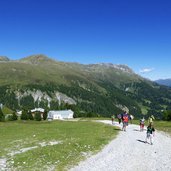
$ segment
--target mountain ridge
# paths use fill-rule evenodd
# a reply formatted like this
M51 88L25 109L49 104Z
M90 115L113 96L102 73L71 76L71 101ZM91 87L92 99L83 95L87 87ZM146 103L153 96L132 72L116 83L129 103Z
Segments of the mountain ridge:
M77 116L86 116L87 113L96 114L103 116L110 116L112 112L119 113L126 109L128 111L138 117L143 114L148 115L152 114L160 118L161 118L161 110L166 110L171 104L171 89L157 84L138 75L130 68L126 65L118 65L109 63L93 64L87 64L87 65L76 63L57 61L50 58L44 55L31 55L31 56L23 58L19 60L10 60L4 63L0 63L0 91L1 93L0 102L14 110L17 109L38 107L42 107L51 109L62 108L61 105L67 107L67 99L75 103L70 103ZM33 95L38 91L45 95L36 99L37 95ZM63 96L56 96L54 92L59 92ZM21 97L19 101L16 95L18 93ZM24 92L32 92L25 95ZM59 98L61 97L62 101Z
M171 78L167 78L169 79L161 79L155 80L156 83L167 86L171 87Z

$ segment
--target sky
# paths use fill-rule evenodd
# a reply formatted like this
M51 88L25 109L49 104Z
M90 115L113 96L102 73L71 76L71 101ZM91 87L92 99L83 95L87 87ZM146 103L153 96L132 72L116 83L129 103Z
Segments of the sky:
M13 60L20 59L27 56L35 54L43 54L49 57L60 61L69 62L76 62L84 64L101 63L126 64L136 73L151 80L171 78L171 71L170 67L171 63L171 0L14 0L0 0L0 56L6 56Z

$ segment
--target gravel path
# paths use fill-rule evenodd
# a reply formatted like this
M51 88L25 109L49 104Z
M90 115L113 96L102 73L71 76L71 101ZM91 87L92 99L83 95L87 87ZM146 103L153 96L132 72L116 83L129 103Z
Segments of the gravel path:
M142 132L139 131L139 126L133 124L128 126L126 132L121 131L117 138L113 140L100 152L92 156L70 170L71 171L171 171L171 137L161 132L156 131L154 139L154 144L152 145L144 143L146 135L146 131ZM112 121L100 121L110 125ZM117 126L122 126L117 123L114 124Z

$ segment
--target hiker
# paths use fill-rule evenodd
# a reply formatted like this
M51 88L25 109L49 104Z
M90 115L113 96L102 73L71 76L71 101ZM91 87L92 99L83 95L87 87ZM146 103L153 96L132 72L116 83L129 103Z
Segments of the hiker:
M119 114L117 115L119 124L121 123L122 116L123 115Z
M126 111L125 111L122 116L122 121L123 125L122 130L125 131L126 131L126 126L128 126L129 116Z
M155 120L154 116L152 114L148 119L148 123L151 124L149 123L153 124L153 120Z
M144 117L141 119L140 120L140 131L143 131L144 129L145 120Z
M113 114L111 117L112 123L113 126L114 122L115 116Z
M153 145L153 139L155 130L152 123L151 122L147 128L147 132L146 139L145 143L147 143L147 140L150 139L150 144Z
M130 115L129 120L130 118L130 122L132 125L132 120L134 119L133 115Z

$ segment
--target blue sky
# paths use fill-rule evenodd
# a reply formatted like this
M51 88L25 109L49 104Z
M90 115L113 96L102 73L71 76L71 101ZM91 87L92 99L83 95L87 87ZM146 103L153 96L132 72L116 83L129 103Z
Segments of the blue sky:
M104 62L118 64L125 64L132 68L136 73L152 80L163 78L171 78L171 71L170 67L171 63L171 0L59 0L5 0L0 2L0 55L8 56L11 59L19 59L34 54L44 54L57 60L71 62L77 62L85 64L94 63L99 63Z

